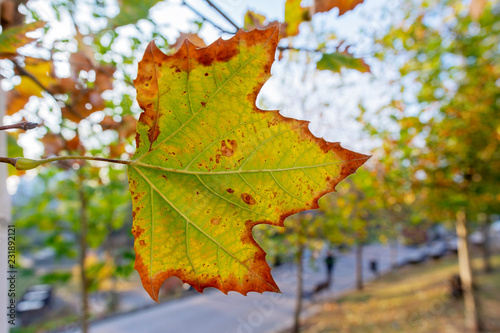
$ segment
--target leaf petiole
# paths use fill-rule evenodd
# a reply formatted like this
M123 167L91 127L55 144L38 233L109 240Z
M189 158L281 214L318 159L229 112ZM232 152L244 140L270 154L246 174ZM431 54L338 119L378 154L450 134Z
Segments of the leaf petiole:
M131 164L131 161L125 160L118 160L99 157L89 156L57 156L51 158L36 160L24 158L16 158L0 157L0 163L7 163L12 165L18 170L28 170L33 169L43 164L64 160L87 160L102 161L111 163L124 164Z

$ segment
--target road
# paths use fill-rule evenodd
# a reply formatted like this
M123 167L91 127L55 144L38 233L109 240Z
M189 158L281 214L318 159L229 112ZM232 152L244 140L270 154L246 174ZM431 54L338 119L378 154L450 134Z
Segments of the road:
M204 332L231 333L242 333L273 332L291 326L296 294L296 267L288 263L273 270L273 275L283 294L267 293L262 294L249 293L248 297L231 291L228 296L214 289L206 290L204 294L197 295L161 304L131 313L116 316L93 323L90 328L90 333L142 333L167 333L171 332L196 333ZM338 255L335 265L333 285L331 289L320 294L316 299L336 296L355 288L355 257L353 252ZM373 256L377 258L381 273L390 270L390 247L376 244L365 246L363 253L364 281L372 280L374 276L370 273L368 265L369 258ZM305 290L311 290L316 284L325 280L326 270L321 260L316 268L306 267L304 272ZM398 250L398 263L402 261L416 251L399 245ZM316 310L314 304L309 299L305 304L305 315Z

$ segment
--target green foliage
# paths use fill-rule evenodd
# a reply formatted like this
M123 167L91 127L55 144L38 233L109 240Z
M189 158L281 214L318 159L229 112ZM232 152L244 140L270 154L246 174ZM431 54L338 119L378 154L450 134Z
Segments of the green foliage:
M329 71L340 73L342 68L350 69L354 69L359 71L363 73L371 71L369 67L362 59L355 57L348 53L341 53L338 52L334 53L323 53L321 58L317 64L317 69L322 70L331 70Z
M119 0L120 10L119 14L113 18L109 21L110 25L114 28L130 24L134 24L141 19L147 18L149 14L149 10L161 0L143 0L139 1L131 0Z

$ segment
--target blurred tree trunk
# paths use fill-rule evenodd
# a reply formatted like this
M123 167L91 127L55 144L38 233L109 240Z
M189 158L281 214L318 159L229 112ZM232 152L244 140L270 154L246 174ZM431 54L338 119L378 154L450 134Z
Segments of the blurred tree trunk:
M86 195L84 191L84 182L80 179L80 189L79 191L81 207L80 208L80 228L79 243L80 249L79 264L80 268L81 290L81 300L82 304L81 313L81 333L88 333L89 308L88 303L88 280L86 274L85 264L85 260L87 255L87 240L86 242L88 225L87 208L87 199Z
M359 242L356 247L356 286L357 290L362 290L363 288L363 266L362 261L363 247L363 243Z
M460 276L464 293L464 299L465 311L464 316L467 329L471 332L480 332L480 326L478 305L473 285L473 275L470 258L467 236L468 238L466 215L464 211L459 211L457 214L456 229L458 240L458 255Z
M117 287L117 278L113 273L110 278L112 284L109 293L109 298L107 306L107 311L114 314L118 309L119 303L119 299L118 294L116 289ZM107 235L106 239L104 243L104 249L106 261L106 265L114 266L115 259L113 253L114 248L112 238L113 229L108 223L107 228Z
M300 241L297 256L297 286L296 305L294 313L294 325L292 331L294 333L298 333L300 328L300 315L302 307L303 293L303 257L305 246Z
M10 198L6 186L6 181L8 173L7 164L1 163L0 166L0 244L0 253L3 253L0 257L0 271L3 275L0 279L0 295L4 295L0 299L0 309L7 309L7 302L8 286L6 277L7 267L7 257L6 253L7 249L7 227L11 222L11 213ZM0 88L0 125L2 125L6 107L6 93ZM0 156L7 156L7 137L5 131L0 131ZM5 317L0 322L0 332L9 332L9 325Z

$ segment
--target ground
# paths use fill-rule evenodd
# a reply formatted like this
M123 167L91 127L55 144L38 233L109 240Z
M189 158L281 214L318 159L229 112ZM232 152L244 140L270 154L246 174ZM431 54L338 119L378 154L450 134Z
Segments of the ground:
M335 301L328 301L323 304L321 312L305 321L300 332L307 333L324 333L329 332L352 333L382 333L403 332L407 333L420 332L460 333L465 332L463 317L463 300L453 300L449 295L449 288L448 281L451 276L458 273L457 256L449 256L439 261L431 261L415 266L407 266L391 272L367 285L364 291L349 293ZM493 258L495 272L488 274L482 273L482 262L480 258L476 258L473 263L476 270L476 285L479 296L483 323L486 332L500 332L500 254Z

